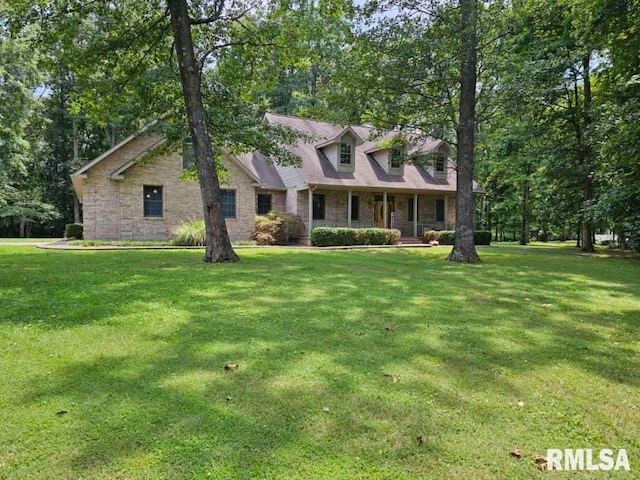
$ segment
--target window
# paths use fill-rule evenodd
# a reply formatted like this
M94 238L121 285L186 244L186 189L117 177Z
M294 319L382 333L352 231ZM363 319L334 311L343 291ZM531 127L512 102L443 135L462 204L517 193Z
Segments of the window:
M236 218L236 190L221 190L222 207L222 211L224 218Z
M408 201L408 221L413 223L414 219L414 202L412 197ZM415 216L419 216L419 198L418 200L418 215Z
M192 142L191 137L187 137L183 143L182 166L183 170L195 168L195 155Z
M149 186L145 185L143 188L143 201L144 217L163 217L163 186Z
M351 220L359 221L359 196L355 195L351 195Z
M435 161L435 170L436 174L444 174L445 170L446 160L444 155L440 154L436 156Z
M401 151L401 150L394 148L390 150L389 157L389 163L390 169L400 169L402 164L402 159L403 155Z
M312 207L313 211L313 220L325 220L325 195L321 194L313 194L313 201L312 199L313 205Z
M351 165L352 161L352 145L349 143L340 143L340 150L339 165Z
M437 198L439 199L436 199L436 222L444 222L445 220L445 199L441 198Z
M257 194L257 214L261 215L265 215L272 211L272 194Z

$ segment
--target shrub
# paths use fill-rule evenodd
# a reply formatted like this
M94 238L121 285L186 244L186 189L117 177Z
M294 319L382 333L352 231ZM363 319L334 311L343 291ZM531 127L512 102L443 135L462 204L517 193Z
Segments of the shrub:
M314 246L336 246L359 245L394 245L398 243L400 238L400 231L387 229L375 228L354 228L338 227L334 228L326 227L318 227L313 229L311 236L311 241Z
M171 235L173 243L180 246L204 246L206 243L205 225L203 220L197 220L189 222L183 223L172 230Z
M429 230L428 231L424 231L423 236L423 243L429 243L433 241L441 242L440 241L441 236L439 231Z
M477 245L490 245L491 239L492 236L491 231L485 230L477 230L475 231L474 232L474 243Z
M65 237L68 238L83 239L83 225L76 223L69 223L71 224L66 224L65 229Z
M453 245L455 238L455 231L436 231L431 230L423 232L423 243L429 243L436 240L440 245ZM491 232L486 230L476 230L474 233L474 243L477 245L490 245L491 237Z
M442 245L454 245L455 235L455 231L451 230L445 230L440 232L440 240L438 240L441 246Z
M304 229L304 225L300 217L294 214L283 212L272 211L265 216L256 216L254 228L251 235L251 239L262 245L285 245L297 242Z

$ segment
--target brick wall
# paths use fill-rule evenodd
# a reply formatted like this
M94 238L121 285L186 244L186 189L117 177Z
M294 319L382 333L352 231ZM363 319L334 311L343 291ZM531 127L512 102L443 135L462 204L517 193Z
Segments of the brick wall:
M180 180L182 169L182 158L177 154L153 157L124 171L124 180L114 181L108 178L111 173L158 141L156 134L136 138L90 169L85 182L83 203L85 239L133 240L166 240L174 227L185 221L202 218L202 204L198 182ZM256 194L252 179L231 159L224 162L229 172L229 185L220 185L224 189L236 190L236 218L225 219L231 240L248 240L254 224L256 208ZM144 218L143 201L143 185L163 186L163 218ZM273 192L274 207L284 206L284 194L280 192Z

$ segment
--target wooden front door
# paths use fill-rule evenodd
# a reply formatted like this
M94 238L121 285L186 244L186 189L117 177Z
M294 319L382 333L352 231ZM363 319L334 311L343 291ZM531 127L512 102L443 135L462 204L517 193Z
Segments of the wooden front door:
M378 228L384 228L384 205L383 196L377 195L375 197L375 226ZM387 228L391 228L391 213L395 211L394 208L394 196L387 196L387 219L386 224Z

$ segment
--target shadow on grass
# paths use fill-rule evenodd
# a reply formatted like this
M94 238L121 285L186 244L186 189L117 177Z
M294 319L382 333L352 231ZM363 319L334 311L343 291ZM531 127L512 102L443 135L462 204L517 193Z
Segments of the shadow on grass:
M638 333L639 309L609 312L593 305L604 289L609 297L637 297L640 290L634 265L581 263L586 259L564 254L515 257L511 249L486 250L485 263L474 267L443 263L442 255L411 250L354 252L250 252L239 265L198 265L199 252L49 252L36 256L0 256L0 267L12 267L12 274L2 279L3 325L33 325L45 333L98 328L99 343L87 345L81 355L67 352L67 360L52 372L34 373L29 389L16 401L27 406L64 401L72 406L49 435L64 432L65 450L59 471L77 475L143 466L155 475L177 478L209 475L238 478L286 476L355 478L359 472L368 472L364 477L415 476L433 469L434 457L456 463L449 441L451 432L472 437L474 426L499 422L505 415L486 399L514 401L526 394L514 378L541 373L560 364L631 387L639 386L640 360L635 350L613 345ZM222 368L230 361L241 365L231 373Z

